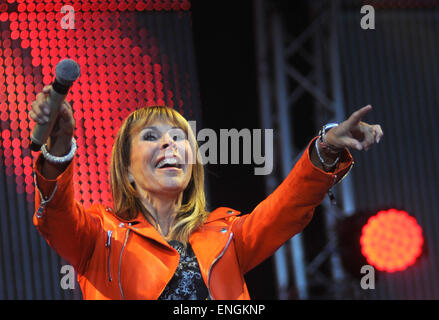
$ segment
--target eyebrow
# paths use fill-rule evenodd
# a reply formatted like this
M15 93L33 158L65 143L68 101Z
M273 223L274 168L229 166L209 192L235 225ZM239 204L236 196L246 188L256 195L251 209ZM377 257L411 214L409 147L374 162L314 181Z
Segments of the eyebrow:
M144 129L153 129L158 130L158 127L154 126L148 126L143 128ZM175 127L171 127L171 129L182 129L182 128L174 126Z

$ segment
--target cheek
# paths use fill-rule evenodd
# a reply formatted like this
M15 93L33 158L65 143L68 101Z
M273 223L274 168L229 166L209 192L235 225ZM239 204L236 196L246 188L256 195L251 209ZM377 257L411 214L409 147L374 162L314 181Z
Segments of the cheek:
M144 144L140 143L133 147L131 155L131 167L135 170L141 170L143 171L145 167L149 165L152 161L153 155L153 149L148 146Z

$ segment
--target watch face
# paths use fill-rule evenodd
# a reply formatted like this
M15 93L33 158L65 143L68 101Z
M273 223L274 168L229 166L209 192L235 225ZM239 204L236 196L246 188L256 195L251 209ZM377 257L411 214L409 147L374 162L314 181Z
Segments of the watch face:
M338 126L338 124L336 123L331 123L329 124L328 124L324 126L324 130L327 131L334 127Z

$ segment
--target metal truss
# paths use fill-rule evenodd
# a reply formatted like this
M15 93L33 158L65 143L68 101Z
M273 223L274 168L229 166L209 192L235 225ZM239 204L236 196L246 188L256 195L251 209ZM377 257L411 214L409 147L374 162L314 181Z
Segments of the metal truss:
M265 0L254 0L254 11L256 36L258 77L261 124L263 128L272 128L278 135L280 143L275 149L274 159L282 170L266 177L266 193L271 193L288 174L302 153L294 144L294 135L299 133L290 123L292 107L304 96L311 97L314 102L314 125L317 133L318 128L328 122L342 122L345 118L337 34L337 16L339 4L336 0L317 0L309 1L309 10L312 21L299 35L292 37L286 29L287 17L278 11L275 3ZM338 220L352 213L354 209L351 180L348 176L336 189L338 204L326 197L322 204L325 214L326 247L309 262L305 261L305 251L302 234L296 235L276 252L275 259L279 299L313 299L308 290L311 283L317 282L326 286L330 298L339 299L346 298L346 292L353 292L349 288L349 282L340 261L335 227ZM320 271L323 263L329 263L331 272L329 278Z

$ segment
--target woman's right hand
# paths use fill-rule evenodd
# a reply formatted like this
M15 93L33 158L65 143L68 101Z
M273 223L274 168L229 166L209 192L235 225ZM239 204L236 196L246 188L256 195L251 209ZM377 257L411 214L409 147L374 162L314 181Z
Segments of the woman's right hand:
M62 156L66 154L70 151L71 141L75 128L75 120L73 116L73 111L71 106L65 99L61 106L56 120L47 142L48 150L50 153L56 156ZM48 85L37 95L36 100L32 102L30 111L29 112L29 117L39 124L46 124L49 120L50 109L46 102L51 89L51 85Z

